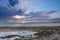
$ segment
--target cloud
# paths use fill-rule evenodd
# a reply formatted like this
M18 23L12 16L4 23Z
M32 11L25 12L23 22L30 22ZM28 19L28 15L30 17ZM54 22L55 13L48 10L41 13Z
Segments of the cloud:
M0 5L1 3L0 8L0 17L9 17L15 15L15 10L17 9L12 8L8 1L9 0L1 0L0 3L1 1Z
M59 12L57 11L37 11L33 9L35 9L33 5L28 1L21 0L14 1L15 0L10 0L10 2L8 2L8 0L4 2L2 1L0 4L1 4L0 7L0 20L2 20L1 24L2 23L8 23L6 22L11 23L21 23L34 22L46 22L44 21L49 22L47 21L51 22L53 20L49 21L51 20L49 19L60 18L60 10ZM17 1L18 1L20 2L18 3ZM12 2L12 3L11 4L11 2ZM9 3L10 3L10 4L9 5ZM13 7L12 8L12 6L13 6Z
M10 0L8 1L11 6L14 6L19 3L18 0Z
M14 15L16 16L12 16L13 18L18 19L26 18L26 16Z
M58 11L54 13L48 16L51 16L49 17L53 19L54 18L60 18L60 11Z
M56 11L55 9L55 11L50 11L46 13L48 14L52 14L58 11Z
M52 13L52 11L51 12L40 11L40 12L32 12L28 14L25 14L25 15L15 15L15 16L12 16L12 19L8 21L10 23L34 23L35 22L35 23L40 23L40 22L55 22L53 16L55 17L58 18L56 17L57 13L59 14L58 12L54 12ZM58 19L55 19L55 20L58 20ZM54 15L53 15L54 14ZM29 17L30 16L30 17Z
M32 4L28 1L24 0L26 1L22 0L19 0L19 4L14 7L18 10L21 9L24 11L24 14L30 14L28 13L32 11L33 9L34 11L34 8Z
M26 14L22 16L23 15L18 15L12 16L12 20L9 20L9 22L18 23L27 23L31 22L29 23L38 22L51 22L49 20L49 16L47 14L47 12L46 14L43 10L42 12L34 12L36 13L33 12L29 13L27 17L27 14ZM29 16L30 16L30 17L29 18Z

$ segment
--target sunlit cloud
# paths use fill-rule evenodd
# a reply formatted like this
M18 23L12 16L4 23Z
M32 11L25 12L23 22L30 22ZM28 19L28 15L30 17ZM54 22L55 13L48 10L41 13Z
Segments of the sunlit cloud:
M25 16L16 15L11 17L18 19L26 18L26 16Z
M8 23L27 23L27 21L23 20L8 20Z
M32 13L32 9L27 11L23 14L30 14L31 11Z
M27 23L27 21L21 20L17 20L17 23Z
M32 23L36 22L37 23L46 22L50 22L52 21L40 20L20 20L16 22L19 23Z

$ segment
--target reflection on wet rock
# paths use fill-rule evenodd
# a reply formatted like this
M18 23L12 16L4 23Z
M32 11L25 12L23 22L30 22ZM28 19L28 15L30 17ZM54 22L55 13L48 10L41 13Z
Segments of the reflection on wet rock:
M41 31L41 30L36 32L32 31L26 31L14 32L0 32L0 40L60 40L60 31L58 30L43 30Z

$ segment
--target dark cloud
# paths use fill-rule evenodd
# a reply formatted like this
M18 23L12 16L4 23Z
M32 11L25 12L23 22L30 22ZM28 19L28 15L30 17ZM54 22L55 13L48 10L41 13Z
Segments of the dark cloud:
M17 15L22 15L23 12L20 8L17 12L15 8L12 8L10 7L15 5L15 3L11 5L9 4L5 1L5 2L2 0L1 1L0 5L1 3L0 8L0 24L5 24L9 21L7 20L11 20L12 18L12 16Z
M50 11L46 13L48 14L52 14L58 11Z
M18 4L18 0L7 0L3 1L5 0L0 0L1 4L0 2L1 6L0 4L0 18L4 17L2 18L9 17L16 15L22 15L23 13L24 12L20 9L16 11L17 10L13 7L13 9L11 6L15 6L13 5ZM9 3L10 3L10 4L9 5Z
M18 0L9 0L10 5L13 6L14 6L19 3Z
M29 14L25 14L28 16L35 17L40 17L41 15L41 13L39 12L30 12Z
M42 20L49 21L53 21L55 19L50 19L50 16L48 15L53 14L58 11L46 11L48 12L44 11L39 11L41 12L31 12L28 14L25 15L30 16L32 17L27 19L34 20ZM58 19L57 18L57 20L58 20Z
M39 11L41 12L37 11L39 12L31 12L28 14L26 15L33 17L40 17L45 18L46 17L47 19L49 13L50 14L51 14L55 12L54 10L54 12L52 11L49 12L48 10L48 12L44 11Z
M7 9L3 7L0 7L0 17L6 17L14 15L13 11Z
M60 24L60 18L54 18L49 21L55 22L59 22Z
M14 15L14 12L12 8L11 9L9 3L8 5L8 0L3 1L5 0L1 0L1 1L0 5L1 3L0 8L0 18L3 17L8 17Z
M20 9L18 10L17 10L16 14L19 15L23 15L24 14L24 10Z

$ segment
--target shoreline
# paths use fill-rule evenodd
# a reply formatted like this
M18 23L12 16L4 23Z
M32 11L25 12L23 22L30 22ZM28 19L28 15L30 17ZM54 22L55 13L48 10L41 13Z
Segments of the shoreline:
M22 24L0 24L0 27L6 27L4 26L11 27L23 27L21 26L25 27L23 26L30 27L28 26L34 27L39 26L37 27L42 26L47 26L45 27L52 26L60 26L60 23L28 23L30 24L26 23L27 24L24 23Z
M41 26L43 27L0 27L0 32L6 32L17 31L27 30L30 31L35 31L46 30L60 30L60 26L56 26L52 27L53 26L45 27Z

